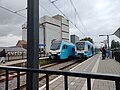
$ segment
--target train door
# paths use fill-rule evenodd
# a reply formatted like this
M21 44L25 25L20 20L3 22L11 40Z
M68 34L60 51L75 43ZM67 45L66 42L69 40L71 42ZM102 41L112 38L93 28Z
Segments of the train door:
M91 53L90 46L89 44L88 46L88 57L89 57Z
M89 44L85 43L84 48L84 58L86 59L88 56L88 50L89 52L88 48L88 45Z
M75 57L75 47L72 47L72 57Z
M91 47L92 55L93 57L94 53L94 49L95 48Z
M68 47L67 45L63 45L60 58L63 59L67 59L68 57L68 49L67 51Z
M92 47L91 45L88 45L88 57L91 57L93 52Z

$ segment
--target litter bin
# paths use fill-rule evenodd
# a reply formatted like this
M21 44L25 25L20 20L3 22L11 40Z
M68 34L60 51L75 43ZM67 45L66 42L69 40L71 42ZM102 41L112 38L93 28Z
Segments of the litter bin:
M120 51L116 51L115 54L115 60L119 62L120 62Z

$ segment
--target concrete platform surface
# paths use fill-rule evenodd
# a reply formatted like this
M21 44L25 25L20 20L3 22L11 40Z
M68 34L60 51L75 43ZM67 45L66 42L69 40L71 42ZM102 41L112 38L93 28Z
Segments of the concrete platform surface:
M115 59L110 59L108 58L104 60L101 59L101 54L98 54L90 58L82 63L81 63L75 67L68 71L73 72L94 72L111 74L116 74L120 75L120 63L114 60ZM73 77L68 77L68 84L69 90L87 90L86 86L87 84L87 82L85 78ZM106 80L93 80L92 78L91 82L92 90L115 90L115 82ZM49 82L50 86L49 84L50 87L48 88L51 90L64 90L64 80L63 76L58 76L57 78ZM46 90L45 85L41 87L40 86L39 90Z

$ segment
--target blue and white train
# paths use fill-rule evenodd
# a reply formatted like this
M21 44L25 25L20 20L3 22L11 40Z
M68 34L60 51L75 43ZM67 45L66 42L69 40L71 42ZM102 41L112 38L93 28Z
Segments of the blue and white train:
M94 55L94 47L92 43L88 41L80 41L76 43L76 50L77 54L76 52L77 56L76 54L77 58L82 58L86 59Z
M52 42L51 45L49 55L50 60L51 59L55 59L56 58L62 60L60 61L71 58L75 58L75 52L76 46L74 44L64 41L65 40L57 41L56 40Z

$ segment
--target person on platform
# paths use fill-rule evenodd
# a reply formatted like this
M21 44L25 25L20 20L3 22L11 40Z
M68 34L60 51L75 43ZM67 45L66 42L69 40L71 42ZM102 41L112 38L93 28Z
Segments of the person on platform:
M0 53L0 63L3 63L1 62L5 63L5 59L6 55L5 49L3 49Z
M106 50L103 46L102 51L102 59L105 59L106 57Z

